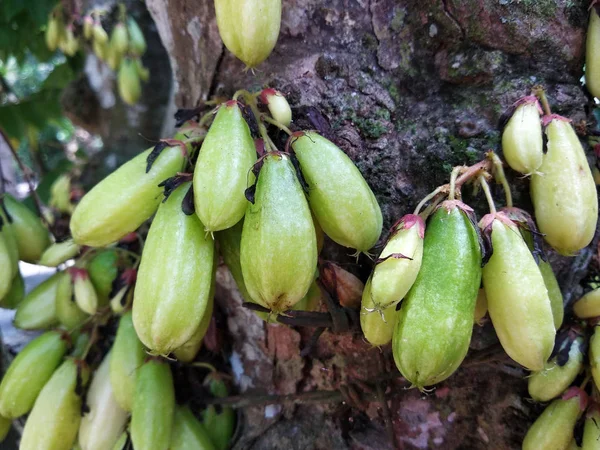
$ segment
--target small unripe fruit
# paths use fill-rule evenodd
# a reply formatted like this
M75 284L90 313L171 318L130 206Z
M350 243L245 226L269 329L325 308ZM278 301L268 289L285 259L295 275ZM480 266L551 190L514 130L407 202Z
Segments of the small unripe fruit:
M146 41L142 31L137 23L134 19L130 17L127 22L127 30L129 34L129 50L131 54L136 56L140 56L144 54L146 50Z
M123 101L130 105L136 104L140 97L142 89L140 79L137 70L136 65L133 60L129 58L126 58L121 62L118 74L118 87L119 93Z
M69 239L60 243L55 243L48 247L41 256L38 264L50 267L56 267L75 257L80 252L80 246L75 243L72 239Z
M260 95L261 101L266 104L271 115L276 121L285 126L288 127L292 120L292 112L288 102L281 92L275 89L269 88L263 90Z
M537 100L533 95L522 99L518 102L515 110L504 130L502 136L502 149L507 162L512 169L517 171L526 175L530 175L538 170L542 163L543 157L543 141L542 128L540 116L542 112L541 108Z

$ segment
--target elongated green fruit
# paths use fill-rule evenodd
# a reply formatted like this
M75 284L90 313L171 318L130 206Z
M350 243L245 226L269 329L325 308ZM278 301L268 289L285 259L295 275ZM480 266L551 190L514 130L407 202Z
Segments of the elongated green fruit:
M170 442L175 404L173 380L169 364L153 359L146 362L139 369L136 381L131 423L131 437L135 450L167 450Z
M38 395L56 368L60 363L67 350L68 343L59 331L50 331L43 334L32 341L17 355L10 365L0 384L0 415L11 419L19 417L30 411Z
M215 0L215 7L218 29L224 44L233 54L251 68L257 66L269 56L275 46L279 34L281 18L281 0Z
M536 172L542 164L543 156L543 140L541 120L540 116L542 112L540 105L535 96L529 96L521 99L517 102L515 111L504 129L502 136L502 148L504 156L507 162L512 169L526 175L529 175Z
M21 441L20 450L70 450L75 442L81 419L82 400L77 391L81 380L79 363L72 359L67 359L54 373L39 395L27 420Z
M129 311L121 317L112 349L111 353L110 372L110 377L114 395L117 402L121 408L127 411L132 411L133 399L135 389L135 382L138 370L142 365L146 354L144 348L135 331L132 319L132 313Z
M143 252L134 293L133 320L136 331L142 342L155 353L166 355L187 342L195 332L207 307L210 291L213 269L214 243L210 235L205 232L203 225L195 215L187 215L182 212L181 204L189 188L189 183L185 183L176 189L160 207L153 221L148 234Z
M80 246L71 239L59 243L55 243L48 247L43 253L38 263L41 265L51 267L56 267L75 257L80 252Z
M61 30L61 25L58 19L51 14L48 21L46 30L45 34L45 38L46 44L49 50L54 51L57 49L60 38Z
M243 219L234 226L225 230L215 233L215 238L218 243L220 252L226 265L230 271L240 293L244 301L248 302L252 302L252 298L247 289L244 280L242 272L240 256L241 248L241 239L244 221Z
M472 332L475 304L481 277L481 254L476 231L467 215L473 213L469 207L457 201L445 201L430 218L425 235L422 265L416 281L403 302L393 336L393 355L397 366L405 378L420 389L446 379L457 369L467 353Z
M0 416L0 443L4 441L10 430L12 424L12 420L4 417Z
M111 70L116 71L120 67L123 56L123 54L116 49L113 45L109 44L107 51L107 63Z
M143 34L142 30L134 19L130 17L127 21L127 29L129 36L129 51L132 55L139 56L143 55L146 50L146 41Z
M522 450L557 449L566 449L573 438L573 433L575 425L582 412L581 404L582 400L580 396L586 394L580 394L566 399L558 399L553 401L538 418L529 429L523 442Z
M364 288L361 306L360 321L363 333L368 342L375 346L380 346L385 345L391 342L393 333L399 313L394 305L384 309L376 310L373 302L372 291L372 282L370 277Z
M68 272L63 272L57 285L56 294L56 315L61 324L68 330L76 328L83 324L88 319L89 315L81 309L75 301L73 285L73 279L71 273L67 271Z
M376 198L360 172L349 157L330 141L314 132L300 132L293 135L290 142L300 164L302 172L308 184L310 206L325 233L338 244L365 252L375 245L381 233L382 227L382 214Z
M99 252L92 258L87 266L88 274L91 281L97 294L99 306L104 306L108 304L113 287L113 283L118 275L118 263L119 259L117 249L108 249Z
M94 22L93 18L89 15L85 15L83 19L83 33L84 37L86 40L90 40L92 38L93 34L93 28Z
M600 450L600 411L597 405L593 405L586 413L583 436L582 446L582 450Z
M216 450L228 450L233 435L235 424L235 415L233 409L227 406L221 407L219 413L214 405L209 405L202 413L202 421ZM207 384L212 395L219 398L226 397L228 393L225 383L217 375L209 374L204 384Z
M574 303L573 307L573 311L578 318L586 319L600 316L600 287L587 293Z
M63 272L58 272L37 286L25 296L24 300L18 305L14 320L15 327L27 330L36 330L49 328L59 323L56 311L56 296L58 283L63 276Z
M373 308L378 309L385 309L397 305L404 297L412 286L418 274L422 262L423 244L425 225L422 219L416 215L409 214L403 217L393 231L378 259L374 268L372 276L371 293Z
M13 258L9 250L6 236L0 232L0 299L7 295L11 287L12 281L15 275Z
M173 422L173 427L169 450L216 450L210 439L207 431L204 426L193 414L187 406L176 406Z
M14 228L18 249L19 256L21 260L31 263L37 262L40 258L42 254L50 245L50 238L49 233L42 223L39 217L23 204L19 202L7 193L4 198L6 207L12 219L12 223Z
M86 313L92 315L96 313L98 306L98 297L91 281L87 270L85 269L72 267L68 269L73 281L73 295L76 303L79 308Z
M161 200L162 187L157 186L163 181L172 176L183 168L184 156L180 147L169 147L164 149L154 162L150 170L146 174L147 159L153 149L148 149L125 164L103 180L84 196L76 207L70 222L71 231L74 239L79 244L97 247L105 246L116 241L136 229L156 211Z
M251 170L253 165L256 161L256 149L248 126L242 114L237 101L233 100L221 105L203 142L194 171L194 189L195 209L198 216L208 231L217 231L229 228L241 220L245 213L248 203L244 194L249 177L253 178Z
M4 297L0 299L0 307L4 308L13 309L15 308L23 301L25 288L23 279L19 271L17 273L11 282L10 289Z
M51 207L61 212L68 214L72 213L73 206L70 199L71 191L71 177L66 174L61 175L52 183L50 191L50 198L49 203Z
M128 442L129 438L129 436L127 432L123 432L119 438L117 442L112 449L113 450L125 450L125 447Z
M589 342L589 363L593 378L596 388L600 389L600 340L599 327L596 325L592 336ZM1 415L1 409L0 412Z
M559 116L551 116L544 120L549 121L546 129L548 150L539 169L540 174L533 174L531 181L531 194L538 226L546 241L561 254L567 256L573 255L591 242L595 230L598 214L598 201L595 183L587 159L577 135L568 120Z
M125 54L128 50L129 42L128 32L125 24L121 23L117 23L113 29L111 36L110 42L110 46L121 54Z
M128 413L119 406L114 396L109 374L110 368L111 353L108 353L105 357L95 373L87 393L86 404L89 410L83 417L80 425L78 441L82 450L110 450L117 442L127 423Z
M545 402L557 397L563 393L572 383L583 368L583 338L579 336L576 340L570 341L570 348L568 352L568 360L564 365L560 366L557 361L558 357L555 357L546 363L543 370L532 374L528 380L528 391L530 396L535 400L539 402Z
M476 305L474 315L474 322L479 325L482 325L483 319L486 315L488 311L487 298L484 289L480 289L477 296Z
M140 78L138 74L137 67L133 59L127 57L120 64L118 75L118 88L121 99L126 103L130 105L136 104L141 95L142 89Z
M539 261L539 269L542 275L547 290L551 305L555 328L558 330L562 325L564 317L564 309L563 296L559 285L551 265L547 262L543 261Z
M241 241L240 257L243 276L247 289L254 301L276 312L280 312L290 308L303 298L312 283L317 261L317 250L315 230L312 220L310 210L289 156L282 153L270 153L264 157L264 162L257 181L254 204L249 205L245 218Z
M600 18L598 14L597 6L590 6L590 15L587 32L586 41L585 79L585 83L588 90L593 96L599 98L600 96L600 63L598 55L600 55Z
M501 212L494 215L489 214L482 219L480 227L491 232L493 254L483 270L483 282L487 298L490 317L503 348L512 359L532 371L542 370L553 349L555 334L554 320L548 292L539 269L527 245L520 234L516 225Z

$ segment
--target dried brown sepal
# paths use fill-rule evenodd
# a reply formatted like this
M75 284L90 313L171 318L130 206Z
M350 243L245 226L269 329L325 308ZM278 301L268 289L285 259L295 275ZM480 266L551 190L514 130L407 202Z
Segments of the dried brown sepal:
M320 265L320 280L322 285L328 293L344 307L353 308L359 308L364 288L364 284L357 277L333 262L327 261L322 261Z

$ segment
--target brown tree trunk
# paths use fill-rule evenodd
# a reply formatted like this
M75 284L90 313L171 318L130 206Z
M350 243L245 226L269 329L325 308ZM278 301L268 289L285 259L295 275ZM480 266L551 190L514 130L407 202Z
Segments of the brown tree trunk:
M582 73L587 2L567 0L512 1L482 0L330 0L284 0L281 33L276 48L268 60L252 72L223 47L215 24L213 0L146 0L171 61L178 107L190 108L217 94L231 95L237 89L273 86L286 94L300 123L311 106L329 116L332 138L354 160L374 190L384 212L385 228L414 208L418 200L446 180L453 165L474 163L489 149L500 150L500 119L503 111L536 84L545 85L554 110L578 122L589 118L591 100L579 82ZM256 406L244 409L242 432L234 448L279 449L382 449L391 447L386 430L392 431L400 448L488 449L518 448L528 426L541 408L527 401L525 373L496 351L496 339L490 323L475 330L471 352L462 368L432 393L407 390L397 374L389 348L370 348L359 335L325 333L308 357L299 356L313 330L266 324L240 305L242 301L226 268L219 270L217 297L232 344L230 359L237 388L244 394L290 394L319 390L334 390L350 384L370 398L359 383L379 380L390 409L388 418L377 401L349 408L349 401L316 404ZM567 302L571 299L592 255L588 249L574 262L554 258ZM371 265L365 257L357 263L330 242L325 256L341 262L364 279ZM511 177L517 204L531 210L526 179Z

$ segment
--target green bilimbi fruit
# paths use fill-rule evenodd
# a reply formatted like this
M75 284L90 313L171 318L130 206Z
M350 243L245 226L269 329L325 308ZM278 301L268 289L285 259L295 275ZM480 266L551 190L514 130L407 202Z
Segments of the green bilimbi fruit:
M123 55L111 45L109 43L108 47L106 61L111 70L116 71L120 67Z
M92 44L93 51L97 58L102 61L106 61L108 59L109 55L109 44L106 42L102 42L95 40L94 40Z
M195 210L207 231L217 231L229 228L239 222L246 212L248 202L245 197L245 192L252 167L256 160L256 149L248 126L243 116L237 101L233 100L220 106L216 116L203 142L194 171L194 188Z
M75 442L81 419L82 400L78 392L88 376L86 364L72 359L67 359L54 373L37 398L25 425L20 445L20 450L70 450Z
M447 378L457 369L467 353L472 332L475 305L481 278L481 254L477 233L471 222L472 209L458 201L452 200L441 204L430 219L425 235L422 265L416 280L402 304L394 331L392 348L395 362L403 376L419 389L439 382Z
M127 21L127 29L129 36L129 51L132 55L136 56L140 56L144 54L146 50L146 41L144 37L143 33L141 29L137 23L133 18L129 17Z
M315 231L309 207L289 155L282 153L269 153L264 158L256 185L255 202L249 205L245 218L241 240L240 258L244 282L254 302L270 309L276 313L290 309L305 296L313 280L317 262L317 248Z
M574 303L573 307L573 311L578 318L585 319L596 317L600 316L600 288L597 288L587 293Z
M12 224L15 234L20 259L26 262L33 263L37 262L40 258L42 254L50 245L50 236L48 231L41 222L40 218L24 205L8 194L4 198L6 207L12 219Z
M112 450L126 450L125 447L128 442L129 438L127 431L126 431L121 434L121 435L115 445L113 446Z
M292 120L292 112L289 104L283 94L277 90L272 88L268 88L261 91L260 98L262 103L266 104L271 115L276 121L285 126L289 126Z
M79 244L97 247L102 247L117 241L127 234L135 230L155 212L161 200L162 188L158 186L161 182L182 170L185 157L180 146L164 148L148 172L146 170L148 157L153 149L148 149L122 166L99 183L81 199L72 216L70 226L74 240Z
M542 370L553 349L555 336L554 320L550 301L544 280L533 256L515 224L503 212L485 215L479 226L491 235L493 253L489 261L483 269L483 282L488 303L489 314L503 348L512 359L532 371Z
M591 242L595 231L598 214L598 200L595 183L585 154L578 138L568 119L555 115L545 117L548 150L538 173L533 175L531 181L531 196L535 210L537 224L546 241L561 254L567 256L573 255Z
M234 226L225 230L215 233L215 238L219 245L219 250L227 267L231 273L233 278L242 297L245 302L252 302L252 298L247 289L243 277L240 258L241 244L241 239L244 221L243 219Z
M68 348L68 342L65 336L59 331L50 331L43 334L32 341L15 357L4 376L0 385L0 415L6 418L14 419L27 413L31 410L38 395L44 386L60 363Z
M121 99L126 103L130 105L136 104L141 95L142 87L135 62L130 58L125 58L120 65L118 75L118 89Z
M371 284L371 298L372 308L380 310L395 306L403 299L415 281L421 266L423 249L423 242L425 230L425 225L422 219L416 215L410 214L403 217L394 228L374 267Z
M314 131L294 133L290 139L291 145L298 160L304 177L308 184L308 195L310 206L324 232L338 244L365 252L375 245L381 233L382 227L382 214L376 198L360 172L349 157L333 143Z
M22 302L24 298L25 288L24 281L19 271L11 282L10 289L4 297L0 299L0 308L14 309Z
M96 313L98 306L98 297L91 281L87 270L85 269L72 267L68 269L73 281L73 295L76 303L79 308L86 313L92 315Z
M52 184L50 190L50 199L49 203L51 207L61 212L68 214L72 214L73 206L70 201L71 189L71 179L69 175L62 174Z
M88 15L85 15L83 19L83 32L84 38L88 40L92 38L93 34L93 30L94 22L92 17Z
M578 419L581 415L587 401L586 394L577 388L572 388L560 399L554 400L543 412L528 430L522 445L523 450L556 449L566 449L573 438L574 428Z
M56 267L75 257L80 252L80 246L73 241L73 238L59 243L55 243L49 246L42 254L38 264L50 267Z
M45 34L45 38L46 44L49 50L54 51L58 48L58 44L60 40L61 36L62 26L59 19L54 16L54 14L51 14L48 21L46 30Z
M110 47L116 52L121 55L125 54L127 52L129 44L129 39L127 29L124 23L117 23L114 28L111 35L110 43Z
M557 397L563 393L572 383L583 368L584 346L584 342L583 337L579 336L575 339L567 339L564 343L565 348L564 351L568 353L568 359L559 364L559 355L544 364L544 369L531 375L528 380L528 387L529 395L535 400L539 402L545 402Z
M480 289L478 293L476 303L474 315L474 322L479 325L483 325L483 319L486 315L488 311L487 298L484 289Z
M373 302L372 289L372 279L369 278L364 288L361 306L360 322L363 333L368 342L374 346L380 346L385 345L391 342L393 333L399 313L396 310L396 306L392 306L372 312L367 312L367 310L372 310L376 307Z
M169 450L216 450L210 439L207 431L202 423L198 420L187 406L176 406L173 422L173 427Z
M594 404L587 409L583 433L582 450L600 450L600 410L597 404Z
M215 7L218 29L224 44L234 55L245 63L249 68L253 68L262 62L269 56L276 44L280 30L281 14L281 0L215 0Z
M61 50L68 56L74 56L77 52L79 48L79 42L77 38L74 33L73 24L67 26L65 30L61 40L58 45Z
M121 435L127 423L128 413L120 407L115 398L109 375L109 369L111 358L110 351L104 358L94 375L87 393L86 404L89 410L83 417L80 425L78 441L82 450L111 450Z
M151 359L143 364L139 369L136 381L131 422L131 439L136 450L168 450L170 442L175 404L175 398L172 374L168 364L159 360Z
M7 295L9 291L16 272L14 269L14 260L9 249L9 245L7 241L8 240L4 233L0 233L0 299Z
M148 233L138 273L133 306L133 320L136 331L142 342L153 352L164 355L168 354L188 341L194 334L207 308L210 294L213 271L214 243L210 235L206 234L204 227L196 215L186 215L181 208L182 202L189 189L190 183L184 183L175 190L159 208Z
M60 280L58 282L56 292L56 315L61 324L69 330L76 328L83 324L89 317L89 315L81 309L75 301L74 296L74 284L73 275L68 271L62 273Z
M36 330L49 328L54 326L59 323L56 311L56 305L57 287L60 280L63 276L63 272L57 272L49 278L41 283L25 296L24 300L18 305L14 320L14 326L21 329L30 330Z
M127 411L132 411L133 399L135 389L135 382L138 369L143 363L146 354L144 348L135 331L133 324L131 310L123 315L120 319L114 344L111 352L110 373L110 377L115 398L120 407Z
M597 6L591 6L586 41L585 79L585 83L588 90L594 97L600 98L600 63L598 56L600 53L600 19Z
M4 417L0 416L0 443L2 443L5 439L9 432L12 424L12 420Z
M598 331L599 329L598 325L596 325L592 336L589 342L589 363L592 374L596 387L600 390L600 335ZM0 414L2 412L0 409Z
M134 59L134 63L139 77L142 81L146 82L150 79L150 74L149 69L144 66L140 58L139 57Z
M536 96L528 96L521 99L515 104L516 108L503 131L502 138L502 150L507 162L512 169L526 175L530 175L536 172L542 164L543 154L543 140L541 120L540 118L542 111Z
M92 258L87 266L88 275L98 296L98 305L103 306L108 304L110 295L113 288L113 283L118 276L119 262L118 250L114 249L107 249L99 252Z
M228 450L233 434L235 423L235 414L232 407L224 406L218 409L213 405L209 405L202 413L202 421L213 445L216 450ZM210 373L204 383L207 384L212 395L219 398L227 397L228 393L226 385L218 375Z
M108 35L102 26L100 22L96 22L93 27L93 30L92 28L94 42L102 43L103 44L108 43Z

